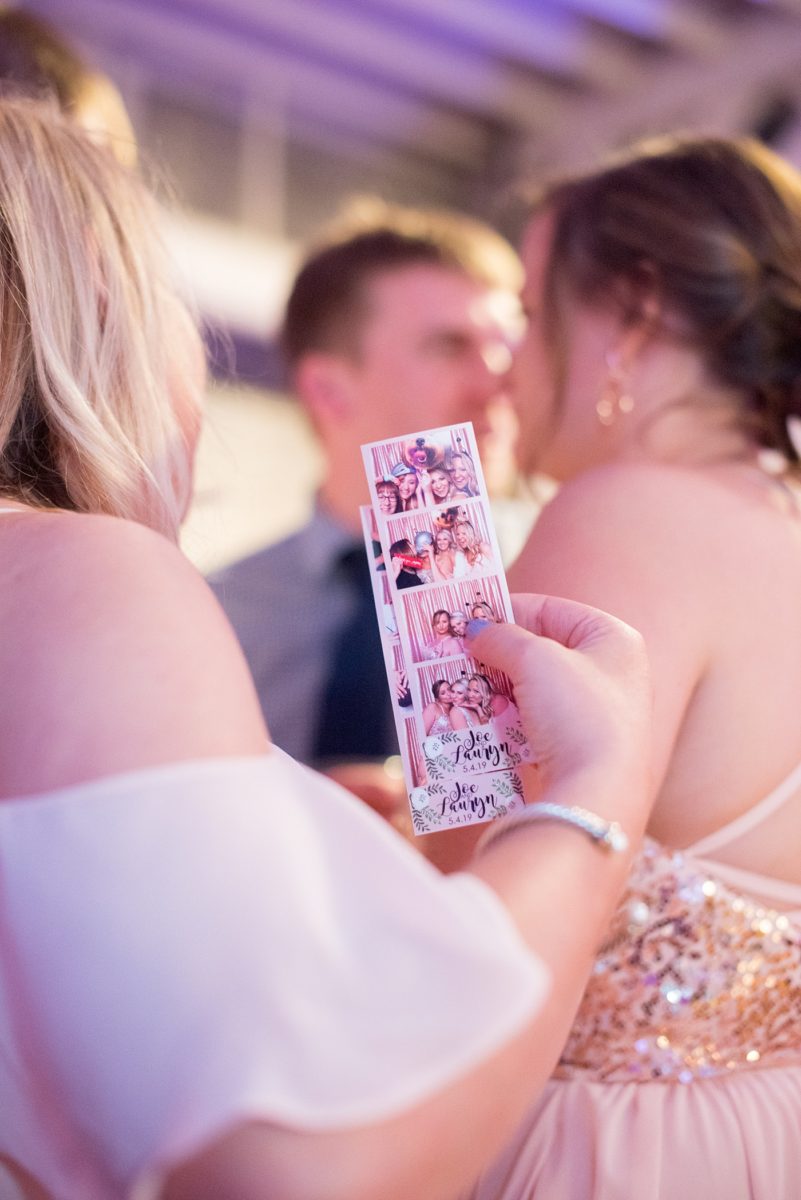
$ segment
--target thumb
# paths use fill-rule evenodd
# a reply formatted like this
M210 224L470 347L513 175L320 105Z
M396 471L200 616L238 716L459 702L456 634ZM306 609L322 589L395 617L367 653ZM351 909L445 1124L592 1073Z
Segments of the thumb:
M466 640L470 653L487 663L504 671L517 683L554 654L561 654L557 647L578 652L614 677L621 677L628 671L634 671L643 664L643 648L641 636L624 622L602 611L575 601L549 596L527 594L514 596L513 603L517 624L502 624L475 619L467 625ZM555 644L546 650L547 641Z
M506 673L514 683L525 677L534 664L530 661L536 652L533 648L536 643L530 632L516 624L500 623L482 619L473 619L467 625L465 643L469 653L484 664L498 669Z

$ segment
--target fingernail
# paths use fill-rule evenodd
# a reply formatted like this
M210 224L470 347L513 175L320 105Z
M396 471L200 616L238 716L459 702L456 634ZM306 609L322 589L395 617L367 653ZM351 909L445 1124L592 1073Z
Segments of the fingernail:
M482 618L473 618L467 623L466 630L466 636L471 639L481 633L484 629L494 623L489 620Z

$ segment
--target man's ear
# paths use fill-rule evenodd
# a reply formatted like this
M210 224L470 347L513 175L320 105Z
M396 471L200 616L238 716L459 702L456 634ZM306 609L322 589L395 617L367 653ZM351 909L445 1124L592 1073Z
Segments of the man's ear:
M295 370L293 380L296 393L314 422L324 425L349 420L352 410L352 393L349 364L343 356L322 352L310 352L302 357Z

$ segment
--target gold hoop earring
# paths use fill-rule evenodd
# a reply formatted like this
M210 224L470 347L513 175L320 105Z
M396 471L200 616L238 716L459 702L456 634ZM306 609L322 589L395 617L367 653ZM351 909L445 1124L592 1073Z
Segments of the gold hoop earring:
M627 415L635 408L635 401L626 389L624 375L618 355L612 351L608 351L605 357L608 370L608 374L603 393L595 405L598 422L607 428L615 423L619 415Z

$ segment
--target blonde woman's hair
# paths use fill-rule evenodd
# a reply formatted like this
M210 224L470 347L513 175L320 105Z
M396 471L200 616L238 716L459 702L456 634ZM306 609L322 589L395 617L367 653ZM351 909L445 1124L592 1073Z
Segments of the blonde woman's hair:
M481 551L481 540L472 522L465 520L455 523L460 527L470 530L468 545L463 552L471 566Z
M480 674L473 674L468 679L468 685L471 683L476 683L482 695L481 706L481 710L488 721L493 716L491 703L493 690L489 682L486 677Z
M198 420L204 376L201 346L196 327L174 286L158 229L157 206L139 179L53 107L40 101L0 98L0 494L35 506L114 515L140 521L174 538L191 491L190 431Z

